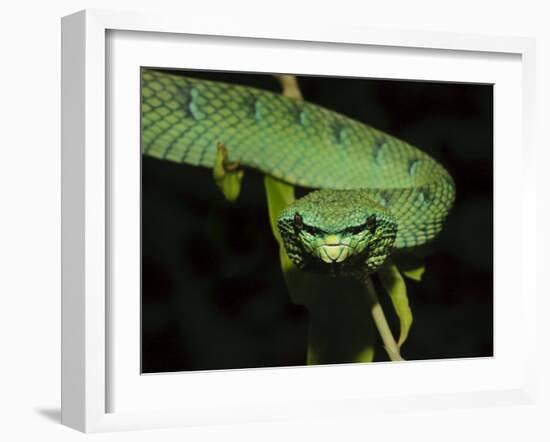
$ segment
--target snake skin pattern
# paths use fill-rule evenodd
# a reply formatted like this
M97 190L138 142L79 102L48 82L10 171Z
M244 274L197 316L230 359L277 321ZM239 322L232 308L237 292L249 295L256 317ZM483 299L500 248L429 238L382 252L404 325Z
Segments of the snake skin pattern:
M248 87L196 79L143 68L141 74L141 147L143 154L165 160L212 168L216 158L217 143L221 142L226 146L230 161L238 161L242 166L254 168L290 184L317 189L340 189L355 190L388 210L397 222L398 230L393 248L410 248L426 243L438 234L454 201L455 187L452 179L446 170L428 155L407 143L357 121L314 104L290 99L281 95Z

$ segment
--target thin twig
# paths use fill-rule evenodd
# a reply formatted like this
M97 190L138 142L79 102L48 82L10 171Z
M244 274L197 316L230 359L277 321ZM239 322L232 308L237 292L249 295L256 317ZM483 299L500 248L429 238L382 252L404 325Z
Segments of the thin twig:
M295 75L290 75L284 74L282 75L275 75L281 84L283 91L282 90L283 95L293 99L302 100L303 98Z
M382 339L384 347L391 361L402 361L404 360L400 354L399 347L396 342L386 319L378 298L375 288L370 277L366 275L365 280L365 284L366 292L369 303L371 306L371 311L375 324Z

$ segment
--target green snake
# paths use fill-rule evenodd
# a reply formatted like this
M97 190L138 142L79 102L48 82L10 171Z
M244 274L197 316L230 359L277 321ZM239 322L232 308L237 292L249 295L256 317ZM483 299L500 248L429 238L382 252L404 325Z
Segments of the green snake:
M165 160L212 168L216 162L219 142L225 146L231 164L253 168L286 183L315 190L296 200L281 212L277 224L288 255L296 266L304 270L334 274L373 273L393 251L419 246L432 240L441 230L455 197L455 188L452 178L442 165L420 150L379 130L317 105L255 88L180 76L143 68L141 74L141 148L143 154Z

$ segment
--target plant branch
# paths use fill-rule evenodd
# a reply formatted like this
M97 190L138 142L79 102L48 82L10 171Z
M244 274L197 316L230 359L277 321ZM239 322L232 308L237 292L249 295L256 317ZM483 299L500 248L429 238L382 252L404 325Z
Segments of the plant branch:
M404 360L400 354L399 346L397 344L394 338L381 306L374 286L370 276L365 276L365 287L368 300L371 307L371 312L376 326L382 339L384 347L391 361L402 361Z

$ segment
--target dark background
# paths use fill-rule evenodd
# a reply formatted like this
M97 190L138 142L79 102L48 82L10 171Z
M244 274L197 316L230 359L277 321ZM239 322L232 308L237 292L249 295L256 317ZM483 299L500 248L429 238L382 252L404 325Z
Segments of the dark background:
M210 170L143 157L142 166L142 372L153 372L300 365L306 364L309 310L291 302L279 267L278 248L270 229L261 174L249 169L245 171L242 193L236 203L227 203L214 183ZM457 189L457 200L442 234L431 245L425 260L427 269L422 282L406 281L414 321L409 337L402 349L403 356L408 360L493 356L493 90L491 85L310 77L299 77L299 83L305 99L357 119L417 146L441 162L454 178ZM336 349L354 338L354 321L371 321L368 310L358 312L338 293L322 317L332 320L326 327ZM277 80L268 75L188 72L184 75L249 85L275 91L280 90ZM397 335L400 326L386 297L379 293L390 324ZM378 341L374 361L388 360ZM328 363L349 362L346 355L334 356L323 361Z

